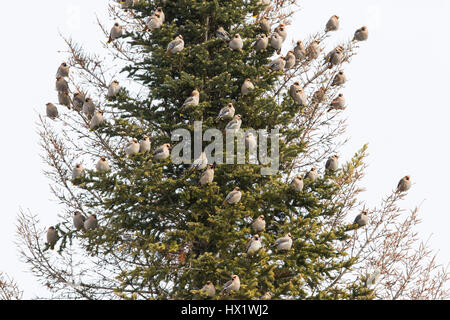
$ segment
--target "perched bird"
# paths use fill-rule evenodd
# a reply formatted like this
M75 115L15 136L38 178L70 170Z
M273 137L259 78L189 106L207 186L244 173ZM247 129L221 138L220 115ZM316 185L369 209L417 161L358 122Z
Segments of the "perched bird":
M125 148L125 152L128 157L138 154L140 149L140 145L137 139L136 138L132 138L129 143Z
M68 77L69 75L69 67L67 63L65 62L63 62L58 68L57 72L56 77Z
M192 91L191 96L186 99L183 104L182 107L183 110L189 107L194 107L198 105L200 96L199 95L199 91L195 89L195 90Z
M299 105L305 106L307 103L307 97L302 88L299 89L298 88L292 96L293 99L296 104L301 104Z
M153 155L156 160L161 160L166 159L170 156L170 152L169 150L171 146L169 145L171 144L164 144L155 149Z
M293 99L295 94L296 94L297 90L302 89L302 88L299 81L295 81L290 87L289 92L289 94Z
M98 226L98 222L97 218L95 214L91 214L88 219L85 220L84 224L84 228L87 230L93 230L97 228Z
M326 170L333 170L333 171L338 169L338 155L332 155L327 161L325 167Z
M230 38L230 37L229 33L221 26L217 29L215 36L216 35L217 38L228 41L232 40Z
M265 33L269 34L271 30L271 27L269 22L267 18L265 17L263 17L259 22L260 27L264 33Z
M193 162L190 167L189 171L196 170L202 170L206 168L208 164L208 160L205 152L202 152Z
M282 45L283 43L283 39L277 32L273 32L270 37L270 45L273 49L277 50L277 54L280 54Z
M73 218L73 222L75 229L79 230L83 228L84 228L84 224L86 220L85 216L80 213L82 212L77 212L79 211L75 212Z
M148 18L146 22L146 30L147 30L153 31L162 27L163 22L160 15L161 14L155 13L152 16L148 17Z
M227 124L225 128L225 132L227 132L236 133L240 128L242 123L241 116L240 114L234 116L233 120L232 120Z
M284 69L286 63L285 58L286 57L280 56L272 61L267 67L274 71L280 71Z
M53 120L59 116L57 108L55 105L51 103L47 103L46 106L46 113L47 117L51 118Z
M92 99L87 97L83 105L82 110L87 116L91 117L94 115L96 108L96 107Z
M96 170L99 172L105 172L110 171L110 167L105 156L101 156L96 165Z
M54 247L58 239L58 235L56 229L52 226L48 228L47 235L47 243L52 251L53 249L54 251Z
M270 300L272 297L272 293L270 292L266 292L261 298L261 300Z
M306 52L307 57L311 60L316 59L318 58L321 52L321 49L317 40L315 40L307 47Z
M339 28L339 18L337 15L333 15L328 21L326 25L325 32L334 31L338 30Z
M68 92L58 92L58 103L61 105L68 107L69 110L71 107L71 100Z
M275 244L272 246L276 246L278 250L287 250L287 251L291 249L293 241L292 239L292 235L289 233L288 232L285 236L280 238L276 240Z
M206 185L212 183L214 178L214 171L213 164L209 164L207 168L202 174L199 180L200 185Z
M262 244L259 235L254 235L250 240L247 245L246 249L246 253L248 254L252 254L258 251L262 246Z
M297 61L303 60L305 58L306 54L306 50L302 41L300 40L298 40L296 45L294 48L294 54Z
M316 168L312 167L314 168L310 168L312 169L306 173L308 174L306 174L304 179L309 179L313 181L317 180L318 176L318 172L317 172Z
M374 286L376 284L381 273L381 270L378 268L376 268L372 274L367 278L366 282L366 286L370 288Z
M280 35L282 39L283 43L286 40L287 36L287 32L284 24L282 23L277 27L276 27L274 31Z
M243 41L240 36L239 34L235 34L233 38L229 43L229 47L233 50L242 50L243 46Z
M359 29L357 29L354 35L353 41L364 41L368 39L368 31L366 26L364 26Z
M246 78L244 82L241 87L241 92L243 96L247 95L249 92L255 88L250 78Z
M80 177L84 176L85 172L84 168L81 163L77 163L72 171L72 179L76 179Z
M330 104L330 107L328 111L328 112L332 110L344 110L345 108L345 99L342 93L340 93L335 99L334 98Z
M328 63L330 64L330 68L333 66L335 66L341 63L343 59L344 58L343 53L344 48L341 46L337 46L336 48L331 51L325 56L323 65L324 64Z
M247 149L251 152L256 150L257 146L257 141L256 136L252 133L254 132L248 131L250 132L246 132L245 137L245 145Z
M399 182L397 188L397 192L405 192L409 190L411 186L411 183L410 176L404 176Z
M299 192L303 190L304 184L303 177L299 175L298 175L292 180L291 185L291 186L295 191Z
M90 122L90 129L92 130L96 127L101 125L104 123L103 112L102 110L98 110L97 113L96 111Z
M57 92L69 92L69 87L67 81L63 78L65 77L58 76L56 79L56 88Z
M75 92L77 93L74 93L72 101L73 105L73 109L77 111L82 111L83 105L86 99L84 94L79 92Z
M235 204L239 202L241 200L242 194L239 187L235 187L227 196L224 201L223 204Z
M232 103L229 103L228 105L224 107L220 110L219 114L215 120L216 121L225 119L229 119L233 118L235 113L235 109Z
M268 37L264 34L262 34L257 36L257 40L254 45L253 48L254 50L259 51L265 50L267 48L269 41Z
M326 90L324 86L322 86L315 92L314 92L312 100L313 103L320 103L324 100L326 92Z
M121 88L118 81L114 80L114 82L113 80L109 86L108 90L107 97L110 98L114 97L119 94Z
M165 13L163 11L162 7L157 7L154 13L155 15L157 14L159 15L162 22L163 24L165 21Z
M139 152L142 153L144 153L150 151L151 147L151 142L149 137L148 136L144 136L142 140L141 140L139 144L140 144Z
M339 86L345 83L346 81L347 80L343 70L340 70L335 76L332 81L331 85L334 86Z
M207 281L205 285L202 287L201 291L205 292L209 297L214 297L216 293L216 290L212 282L211 281Z
M116 39L122 36L123 34L122 25L121 27L117 21L112 28L110 32L110 34L109 39L107 43L109 44L110 43Z
M292 68L295 64L296 62L296 58L293 50L289 50L285 58L285 69L288 70Z
M232 275L231 280L227 282L224 284L224 288L222 292L228 293L228 294L232 291L238 291L240 287L240 280L238 276L236 275Z
M184 48L184 41L182 35L178 35L175 39L168 44L167 48L166 53L173 54L177 53L183 50Z
M367 210L363 210L360 214L357 215L353 223L354 224L358 224L358 226L365 226L368 222L368 214Z
M250 226L254 231L259 233L265 230L266 224L265 219L263 215L261 215L252 221L252 222Z

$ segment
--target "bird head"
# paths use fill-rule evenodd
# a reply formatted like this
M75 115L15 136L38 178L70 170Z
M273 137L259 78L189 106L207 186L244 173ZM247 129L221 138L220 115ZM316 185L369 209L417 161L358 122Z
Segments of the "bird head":
M259 240L259 235L254 235L253 238L255 240Z
M66 67L67 67L67 63L65 62L64 61L61 65L61 66Z
M117 21L114 25L114 27L119 27L119 23Z
M101 156L100 159L102 161L106 161L106 157L105 156Z
M241 189L239 187L235 187L234 190L235 191L239 191Z
M134 143L138 143L138 140L135 138L133 138L132 141Z
M410 180L410 176L405 176L404 179L408 181Z
M164 146L169 149L171 148L171 145L169 144L165 144Z
M297 43L298 46L300 46L304 43L300 40L298 40Z

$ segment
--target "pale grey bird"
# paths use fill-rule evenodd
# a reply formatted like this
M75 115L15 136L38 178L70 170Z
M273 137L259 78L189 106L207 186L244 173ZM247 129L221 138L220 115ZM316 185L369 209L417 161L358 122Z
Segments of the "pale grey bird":
M82 110L87 116L91 117L94 115L96 108L96 107L92 99L87 97L83 105Z
M298 89L297 89L295 93L292 96L293 99L296 104L301 104L299 105L305 106L307 103L307 97L302 88Z
M68 77L69 75L69 68L70 68L66 62L63 62L58 68L57 72L56 77Z
M364 26L359 29L357 29L354 35L353 41L364 41L368 39L368 30L366 26Z
M111 29L108 41L107 43L109 44L110 43L123 35L123 31L122 27L117 21Z
M260 235L254 235L247 244L246 251L247 254L252 254L257 252L262 246L261 240L259 236Z
M314 168L310 168L312 169L306 173L308 174L306 174L304 179L309 179L313 181L314 181L318 179L318 173L316 169L316 168L312 167Z
M235 204L237 203L241 200L242 194L239 187L235 187L226 197L223 203L224 204Z
M298 90L302 89L302 88L299 81L295 81L290 87L289 91L289 95L293 98L297 91Z
M339 18L337 15L333 15L328 21L326 25L325 32L334 31L338 30L340 22L339 23Z
M118 81L117 80L113 80L115 81L112 81L108 88L107 96L108 98L112 98L118 95L120 91L121 87Z
M148 18L146 22L146 30L148 30L153 31L162 27L163 22L159 13L154 13L152 16L148 17Z
M230 121L226 126L224 130L226 131L224 132L236 133L240 128L242 123L241 116L240 114L234 116L233 120Z
M346 81L347 80L343 70L340 70L335 76L332 81L331 85L334 86L339 86L345 83Z
M326 170L333 170L333 171L337 170L339 166L338 159L339 158L338 155L332 155L327 161L325 167Z
M285 58L285 69L288 70L292 68L295 64L296 62L296 58L293 50L289 50Z
M316 59L318 58L321 52L321 49L317 40L315 40L307 47L306 52L307 57L311 60Z
M229 33L221 26L218 26L220 27L216 30L216 34L215 34L217 38L227 41L231 41Z
M266 292L261 298L261 300L271 300L272 296L272 293L270 292Z
M263 17L259 22L260 27L264 33L269 34L271 31L271 26L268 19L265 17Z
M294 54L296 58L297 61L303 60L306 56L306 50L302 41L300 40L298 40L294 49Z
M250 78L246 78L241 87L241 93L243 96L248 95L249 92L255 89L255 87Z
M93 230L97 228L98 226L98 222L97 218L95 214L91 214L88 219L85 220L84 224L84 228L87 230Z
M228 105L224 107L220 110L219 114L215 120L216 121L226 119L231 119L233 118L235 113L235 109L232 103L229 103Z
M76 179L80 177L84 176L85 172L85 170L81 163L77 163L72 171L72 179Z
M340 93L336 98L331 101L329 110L328 111L328 112L332 110L344 110L345 108L345 99L342 93Z
M201 291L205 292L209 297L214 297L216 293L216 290L212 282L211 281L207 281L205 285L202 287Z
M199 95L199 91L195 89L196 90L193 90L190 97L186 98L182 106L182 110L184 110L189 107L194 107L198 105L199 103L200 96Z
M74 93L72 101L73 105L73 109L77 111L82 111L83 105L86 99L84 94L79 92L75 92L77 93Z
M90 122L90 129L92 130L97 127L101 125L105 122L103 115L103 111L101 110L97 110L99 111L96 111Z
M207 168L202 174L199 180L200 185L206 185L212 183L214 178L214 168L213 164L209 164Z
M281 56L275 59L270 63L266 66L269 68L273 71L281 71L284 69L286 61L284 56Z
M405 192L409 190L411 186L411 181L410 176L404 176L399 182L397 188L397 192Z
M139 145L140 143L139 151L140 153L144 153L150 151L151 147L151 142L149 137L147 136L143 136L143 138L140 142Z
M164 144L155 149L153 156L157 161L167 159L170 155L170 144Z
M262 34L257 36L257 40L253 46L253 49L257 51L261 51L266 49L268 45L269 41L268 37L264 34Z
M280 54L282 45L283 43L283 39L277 32L273 32L270 37L270 46L276 50L278 54Z
M58 235L56 229L52 226L48 228L47 235L47 243L52 251L53 250L54 250L55 245L58 239Z
M355 220L354 220L353 224L358 224L358 226L365 226L368 222L369 220L368 215L368 211L366 210L362 210L362 212L356 216Z
M323 86L322 86L315 92L314 92L312 100L313 103L321 103L325 98L326 92L326 88Z
M122 4L122 9L130 9L139 1L137 0L122 0L118 1Z
M205 152L202 152L193 162L190 167L189 171L196 170L203 170L207 167L208 163L208 160Z
M163 11L162 7L157 7L154 13L154 14L158 14L159 15L162 22L163 24L165 21L165 13Z
M265 230L266 224L265 217L262 215L261 215L257 217L257 218L253 220L250 226L254 231L259 233Z
M245 144L246 148L250 151L252 151L256 150L257 146L257 141L256 136L252 133L254 132L248 131L250 132L246 132L245 137Z
M169 43L167 48L166 53L173 54L177 53L183 50L184 48L184 41L182 35L178 35L174 40Z
M378 268L377 267L371 275L370 274L366 281L366 286L370 288L374 286L377 282L381 273L381 270Z
M99 172L105 172L110 171L110 167L107 160L105 156L101 156L96 165L96 170Z
M57 92L69 92L69 87L67 81L63 78L65 77L58 76L56 79L56 88Z
M58 92L58 103L61 105L66 106L70 111L71 107L71 100L68 92Z
M230 291L238 291L240 287L240 280L238 276L236 275L232 275L231 280L230 280L224 284L224 288L222 292L224 292L228 294L232 292Z
M135 138L132 138L129 142L127 146L125 148L125 152L128 157L135 155L139 153L140 147L139 141Z
M276 240L275 244L272 246L276 246L278 250L285 250L287 251L291 249L293 241L292 239L292 235L289 233L286 234L286 235Z
M86 220L85 216L80 212L76 211L78 212L75 212L73 218L73 222L75 229L79 230L84 228L84 224Z
M300 192L303 190L304 184L303 177L299 175L298 175L292 180L291 185L291 186L295 191Z
M229 43L229 47L233 50L242 50L243 46L243 41L240 36L239 34L235 34L233 38Z
M285 41L287 37L287 33L285 25L282 23L277 27L276 27L274 31L280 35L282 39L283 43Z
M51 103L47 103L46 106L46 113L47 117L51 118L53 120L59 116L57 107L53 104Z
M335 66L341 63L344 57L343 52L344 48L341 46L337 46L336 48L331 51L325 56L323 65L324 64L329 63L330 67Z

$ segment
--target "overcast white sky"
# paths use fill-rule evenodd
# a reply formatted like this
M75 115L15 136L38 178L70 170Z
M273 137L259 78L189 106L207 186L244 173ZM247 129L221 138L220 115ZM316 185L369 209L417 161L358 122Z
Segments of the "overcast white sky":
M330 16L335 13L340 17L341 27L328 42L331 46L342 40L351 38L355 30L365 24L370 30L369 40L361 45L360 53L344 68L349 81L343 91L347 101L348 131L351 140L341 153L341 158L347 159L365 143L369 143L368 171L363 184L367 190L362 196L369 206L377 205L382 197L390 192L404 175L411 174L414 185L402 205L408 209L421 204L420 216L423 222L418 230L421 237L426 240L432 234L431 243L433 248L439 251L439 261L446 265L450 260L450 235L449 228L448 184L450 173L444 162L450 158L449 143L449 131L450 105L447 92L449 84L450 60L447 55L450 50L448 17L450 13L450 2L445 0L414 1L298 0L302 7L288 30L293 39L306 39L308 34L322 29ZM56 100L54 78L57 67L66 57L57 51L66 49L58 34L58 30L84 44L89 51L99 50L101 33L95 23L95 14L103 21L108 21L106 10L107 0L77 0L41 1L24 0L2 2L0 21L2 33L2 48L0 52L0 86L3 97L1 103L3 122L0 128L4 151L0 159L3 174L0 183L2 205L0 231L0 270L14 277L25 292L25 297L30 298L46 292L27 271L27 266L19 261L17 250L14 244L16 216L20 208L29 209L40 216L42 224L46 226L55 224L58 206L51 197L47 181L42 172L44 167L39 155L38 137L35 131L36 109L44 114L46 102Z

